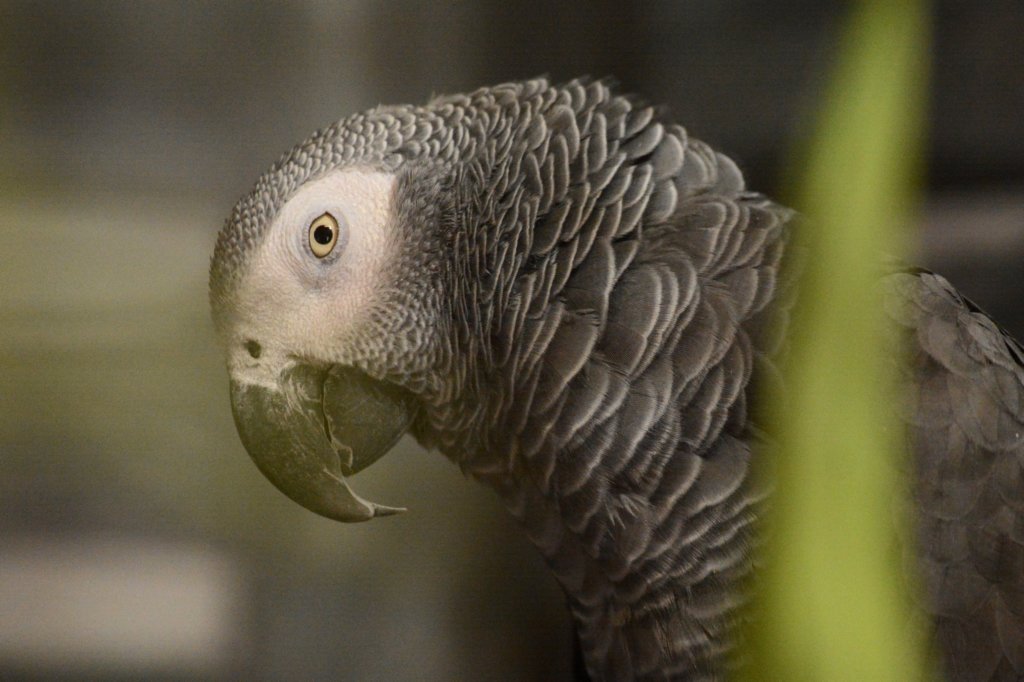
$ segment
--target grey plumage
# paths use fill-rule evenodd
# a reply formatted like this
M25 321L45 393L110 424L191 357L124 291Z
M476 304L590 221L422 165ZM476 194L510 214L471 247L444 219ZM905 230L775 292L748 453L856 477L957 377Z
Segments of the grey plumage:
M1021 470L1024 454L1024 405L1021 401L1024 377L1024 354L1020 346L940 276L923 271L911 274L889 276L890 316L910 333L911 363L902 369L909 399L906 412L915 459L913 500L918 537L917 552L907 543L907 570L920 572L926 592L922 606L933 616L935 638L952 679L1012 680L1024 678L1024 477Z
M746 188L735 164L640 102L616 95L601 81L574 81L559 88L539 79L438 99L423 107L388 107L353 116L311 137L274 166L238 205L219 237L211 266L211 304L230 356L239 347L243 288L273 219L301 186L340 168L365 168L394 176L392 228L396 254L361 323L329 355L291 349L289 361L349 367L412 395L418 407L410 429L421 443L439 449L470 475L493 488L541 551L565 590L590 674L596 679L705 678L724 672L756 538L752 527L766 494L750 478L751 451L759 439L749 411L752 375L770 380L785 326L767 324L782 297L779 277L793 212ZM1020 418L1024 365L1020 348L935 274L894 274L886 279L891 316L913 341L913 364L903 372L916 397L906 408L916 450L916 505L922 549L907 541L911 570L921 570L930 591L923 605L934 617L936 635L953 679L1016 679L1024 675L1024 507Z

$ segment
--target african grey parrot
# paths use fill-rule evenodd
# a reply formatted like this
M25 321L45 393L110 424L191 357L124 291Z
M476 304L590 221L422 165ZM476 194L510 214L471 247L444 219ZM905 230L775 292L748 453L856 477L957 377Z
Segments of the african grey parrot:
M603 81L576 80L559 87L539 78L435 99L425 106L382 107L351 116L313 135L281 159L236 206L216 242L209 275L214 322L227 353L233 414L243 443L263 473L283 492L312 511L341 521L359 521L400 511L362 500L345 480L384 454L407 431L495 490L543 555L566 593L588 673L594 679L704 678L723 674L755 542L754 528L765 494L751 479L751 452L762 438L751 414L752 376L770 375L784 330L770 324L793 212L746 187L735 164L647 106L617 94ZM905 411L915 449L916 565L928 590L924 603L951 679L1021 679L1024 674L1024 352L938 274L906 270L886 276L890 316L911 339L912 362L902 370L916 397Z

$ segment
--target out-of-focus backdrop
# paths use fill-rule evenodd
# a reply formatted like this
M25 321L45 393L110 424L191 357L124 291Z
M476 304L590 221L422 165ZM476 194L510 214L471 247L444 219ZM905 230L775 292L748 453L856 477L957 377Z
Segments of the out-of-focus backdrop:
M614 75L625 89L662 104L695 135L737 158L753 189L777 192L786 153L806 132L845 4L816 1L737 0L435 3L415 0L323 2L5 2L0 14L0 679L559 679L570 672L571 633L556 584L496 501L442 458L408 442L358 477L358 490L372 499L409 506L407 515L348 527L314 517L276 492L253 467L234 433L223 368L206 305L206 269L216 232L235 201L275 158L316 128L375 104L426 100L430 95L532 76ZM933 92L926 195L918 260L943 272L1020 338L1024 334L1024 6L1020 0L936 1Z

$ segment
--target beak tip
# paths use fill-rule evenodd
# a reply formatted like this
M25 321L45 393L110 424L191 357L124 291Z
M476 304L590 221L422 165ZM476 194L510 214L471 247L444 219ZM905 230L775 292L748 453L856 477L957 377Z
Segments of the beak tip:
M393 507L376 504L374 506L374 517L381 517L398 515L408 511L408 509L403 507Z

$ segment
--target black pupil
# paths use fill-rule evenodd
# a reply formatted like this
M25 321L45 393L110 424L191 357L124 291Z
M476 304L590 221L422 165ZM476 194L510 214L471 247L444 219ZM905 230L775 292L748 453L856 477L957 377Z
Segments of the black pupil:
M330 244L333 238L333 231L329 226L321 225L314 228L313 237L316 242L321 245L326 245Z

